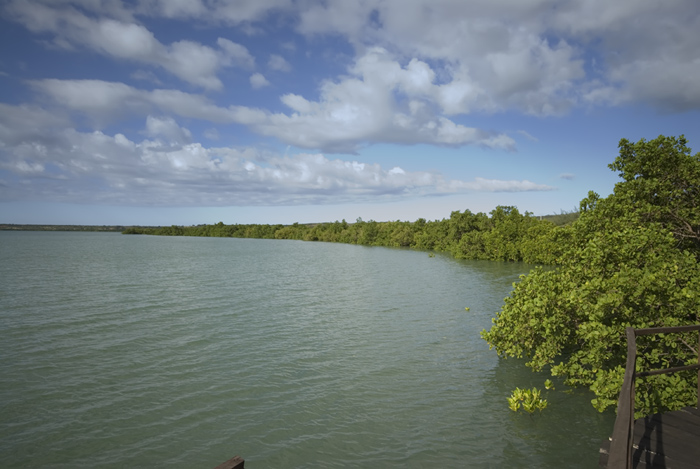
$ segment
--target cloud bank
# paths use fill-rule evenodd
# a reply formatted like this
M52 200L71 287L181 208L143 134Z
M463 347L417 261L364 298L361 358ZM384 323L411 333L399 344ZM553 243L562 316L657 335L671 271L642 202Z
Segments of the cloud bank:
M100 131L84 132L63 128L61 120L37 108L17 108L1 105L2 116L18 116L35 123L33 128L23 127L23 133L15 132L16 119L0 118L0 138L9 144L0 168L12 175L0 184L2 200L47 198L63 202L79 202L90 196L93 202L157 206L182 206L287 205L389 200L399 197L442 195L479 191L541 191L555 188L527 181L504 181L476 178L472 181L449 180L440 174L419 171L409 172L397 167L386 169L377 164L331 159L321 154L302 153L291 156L282 156L250 148L209 148L191 140L191 131L180 126L173 118L148 116L143 132L148 138L135 142L119 133L111 136Z

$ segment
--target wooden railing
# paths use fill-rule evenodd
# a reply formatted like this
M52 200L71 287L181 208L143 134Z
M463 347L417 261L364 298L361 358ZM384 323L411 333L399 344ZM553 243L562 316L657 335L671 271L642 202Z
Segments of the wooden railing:
M627 346L627 359L623 383L620 393L618 402L617 415L611 440L608 463L608 468L632 469L632 441L634 433L635 378L640 377L698 369L698 405L700 409L700 333L698 340L698 364L641 372L636 374L636 358L637 352L636 337L640 336L665 333L676 333L694 331L700 331L700 324L690 326L666 327L642 329L626 328Z

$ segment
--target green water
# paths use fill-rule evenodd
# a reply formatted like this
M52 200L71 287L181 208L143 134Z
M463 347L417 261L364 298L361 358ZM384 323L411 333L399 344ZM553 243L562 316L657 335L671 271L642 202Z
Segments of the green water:
M423 252L334 244L273 240L149 237L99 233L0 233L0 467L156 467L211 468L237 454L246 458L246 468L424 467L596 467L600 441L611 431L614 415L597 413L590 405L591 395L585 392L549 392L550 407L541 416L516 415L507 409L506 398L515 386L541 386L546 376L533 374L518 360L499 360L479 337L526 265L462 261Z

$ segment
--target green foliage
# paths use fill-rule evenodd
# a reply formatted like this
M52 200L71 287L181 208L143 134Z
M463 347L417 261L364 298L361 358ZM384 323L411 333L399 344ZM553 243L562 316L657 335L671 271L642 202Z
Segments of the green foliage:
M528 213L522 214L514 207L499 206L489 214L453 211L449 219L433 221L419 219L413 223L405 221L377 222L373 220L365 221L359 218L352 224L336 221L332 223L280 225L226 225L221 222L214 225L202 225L187 227L178 226L155 228L129 228L123 234L147 234L171 236L194 236L266 238L332 242L429 250L451 252L456 258L507 261L522 261L545 264L556 263L561 251L559 229L549 222L539 220Z
M516 387L516 388L508 399L509 408L513 411L516 412L521 409L530 414L534 413L537 409L540 412L546 408L548 404L547 400L541 397L541 392L538 388L526 389L521 389Z
M581 202L580 217L575 223L554 235L568 239L568 247L557 260L558 268L554 270L535 269L518 283L495 319L491 330L482 332L482 336L501 356L528 357L528 366L536 370L550 368L552 375L564 377L567 385L588 387L597 395L592 404L601 411L616 404L623 376L626 357L625 326L641 328L699 323L700 305L697 294L700 289L700 250L696 241L698 230L697 190L700 186L700 159L686 148L684 139L660 138L631 144L625 140L620 142L621 154L610 167L620 172L624 181L617 184L611 197L603 198L592 192ZM638 382L636 401L640 415L695 404L698 374L676 374L646 378ZM670 334L662 337L651 336L638 339L638 369L661 368L697 362L697 333L693 338Z
M624 138L620 143L620 155L608 166L617 172L624 181L616 186L616 196L633 205L644 221L661 223L674 234L682 246L696 251L700 250L700 153L693 156L685 138L681 136L678 138L661 136L656 139L648 142L643 139L636 143L631 143Z

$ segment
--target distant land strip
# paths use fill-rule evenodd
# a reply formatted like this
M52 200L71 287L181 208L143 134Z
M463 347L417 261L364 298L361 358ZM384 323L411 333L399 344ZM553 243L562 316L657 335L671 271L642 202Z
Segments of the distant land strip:
M145 229L155 229L164 228L163 226L127 225L70 225L48 224L0 224L0 231L74 231L97 232L122 232L130 228ZM551 221L556 225L561 225L570 223L579 217L577 212L563 212L560 214L554 214L535 217L541 220L547 220ZM299 225L314 226L322 223L296 223Z
M144 226L122 225L61 225L39 224L0 224L0 230L9 231L72 231L95 232L118 232L120 233L128 228L160 228L160 226Z

